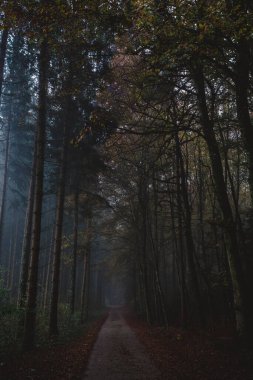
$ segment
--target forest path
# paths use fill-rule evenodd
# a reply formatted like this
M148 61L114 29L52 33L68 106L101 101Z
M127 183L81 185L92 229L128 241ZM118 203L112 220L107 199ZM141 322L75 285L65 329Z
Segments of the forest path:
M131 328L127 325L120 310L121 309L113 308L101 329L91 354L87 369L83 379L84 380L157 380L162 379L158 372L148 355L144 347L138 340Z

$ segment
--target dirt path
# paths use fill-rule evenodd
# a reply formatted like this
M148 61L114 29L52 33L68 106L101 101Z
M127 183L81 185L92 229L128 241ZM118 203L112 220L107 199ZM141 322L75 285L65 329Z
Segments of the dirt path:
M127 325L119 309L116 308L111 310L108 318L100 331L99 335L92 352L89 362L87 370L84 376L83 380L157 380L162 379L158 371L153 364L143 346L138 340L131 328Z

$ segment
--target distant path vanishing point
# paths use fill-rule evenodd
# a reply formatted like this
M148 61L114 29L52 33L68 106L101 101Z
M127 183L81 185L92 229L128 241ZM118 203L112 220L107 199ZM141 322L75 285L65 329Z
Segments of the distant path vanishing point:
M96 342L92 351L86 372L85 372L83 380L163 380L159 374L158 370L154 365L148 355L143 345L138 340L136 336L129 326L126 323L121 313L120 309L115 308L111 310L108 318L101 329Z

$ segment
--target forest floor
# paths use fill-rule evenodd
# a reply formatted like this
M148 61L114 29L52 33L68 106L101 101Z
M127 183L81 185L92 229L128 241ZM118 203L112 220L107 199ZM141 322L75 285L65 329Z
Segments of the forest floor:
M90 353L95 342L98 334L106 318L105 316L89 324L81 336L73 341L41 348L37 348L33 351L12 355L7 359L2 359L0 363L0 380L80 380L82 377L89 359Z
M0 363L0 380L141 380L253 380L253 355L249 351L238 348L234 340L228 335L213 335L202 332L186 331L172 327L168 329L151 326L122 309L112 308L106 321L104 317L89 326L83 336L69 343L43 348L39 348L32 352L20 354Z
M253 352L239 347L231 335L225 332L216 334L189 330L184 330L173 327L166 328L156 327L152 327L146 323L132 315L127 314L126 319L128 324L135 333L139 340L146 348L152 360L159 369L161 373L161 380L253 380Z

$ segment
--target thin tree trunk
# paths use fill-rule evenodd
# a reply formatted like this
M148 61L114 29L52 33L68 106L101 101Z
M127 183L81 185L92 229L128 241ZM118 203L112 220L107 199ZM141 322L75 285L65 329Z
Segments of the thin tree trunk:
M90 285L91 257L91 252L92 232L92 212L90 209L90 214L88 218L88 232L89 230L88 239L87 249L86 266L86 284L85 295L86 293L85 300L86 298L85 306L84 317L86 321L88 321L89 315L90 309L89 311L90 295Z
M248 163L249 177L248 181L250 190L252 207L253 205L253 126L251 120L250 114L249 99L248 101L250 82L250 76L252 68L252 59L251 46L252 40L244 37L241 37L238 42L236 48L236 52L235 73L231 77L235 84L237 116L243 140L244 147L247 153L248 159ZM228 11L231 12L233 7L237 7L235 15L237 15L237 12L247 15L247 12L252 11L252 6L250 1L240 0L234 3L230 2L227 2Z
M80 322L83 323L84 323L85 308L85 304L86 286L87 268L87 249L84 256L83 269L82 283L81 294L81 305Z
M87 245L84 259L83 276L82 286L81 297L81 315L80 322L83 323L88 319L89 307L89 293L90 271L90 257L91 253L92 225L92 217L91 213L88 217L87 229L88 229Z
M242 267L238 249L237 232L236 226L234 222L233 215L227 192L223 174L223 169L219 150L215 135L212 121L210 120L207 106L203 71L201 66L199 64L193 71L194 82L196 86L198 102L200 113L201 123L203 130L209 153L214 180L217 198L223 215L225 236L226 237L227 251L227 255L233 288L234 304L237 332L239 336L246 337L248 328L247 323L247 319L245 313L245 294Z
M14 295L15 277L15 271L17 254L17 250L18 232L19 221L18 219L16 220L15 231L14 239L13 254L11 268L11 276L10 287L11 293L11 297L12 299Z
M10 242L8 254L9 255L8 266L7 279L6 284L8 289L10 289L11 285L11 268L13 259L13 255L14 247L13 249L14 243L14 234L12 231L10 238Z
M39 58L39 91L38 122L36 140L36 169L35 173L36 177L35 182L33 220L33 229L31 247L31 258L29 278L26 313L25 317L24 340L24 349L33 349L35 336L36 312L38 277L38 270L40 250L41 226L42 210L43 192L44 170L44 158L46 129L46 107L47 85L48 47L45 39L41 42Z
M178 161L178 166L181 179L181 191L185 214L184 218L185 230L185 234L187 253L188 262L191 279L192 287L197 305L199 315L199 319L203 327L205 324L205 317L203 305L201 297L200 287L194 258L196 253L195 250L195 246L192 233L191 218L191 213L189 201L188 196L187 181L181 149L178 132L175 133L176 154L176 158Z
M148 253L147 246L147 236L148 232L147 225L147 210L149 199L148 200L147 179L147 175L143 169L140 174L139 191L139 199L141 219L141 251L140 262L141 276L144 295L144 304L147 323L151 323L152 318L151 315L151 309L150 305L148 273L147 254ZM145 161L145 154L144 156L144 163Z
M245 149L247 153L248 157L249 180L249 184L251 196L252 206L253 204L253 127L250 117L248 95L249 97L250 75L252 61L250 43L249 38L241 37L238 42L236 48L236 54L237 54L235 66L235 73L232 77L235 84L237 115ZM238 8L237 11L245 14L246 15L249 5L245 6L245 1L239 1L233 6Z
M6 138L6 146L5 150L4 167L3 181L2 196L1 200L0 217L0 257L1 259L2 248L3 232L5 216L6 206L7 185L8 181L8 172L9 160L10 140L11 123L12 113L12 108L10 105L10 109L8 119L8 126Z
M44 296L43 305L44 312L46 310L48 303L48 297L50 285L50 281L51 269L53 262L53 252L55 227L54 226L52 233L51 241L50 246L48 259L47 268L46 280Z
M6 55L7 47L8 33L9 33L8 29L4 29L2 32L1 40L0 57L0 103L1 105L1 100L3 84L4 74L4 68Z
M44 309L44 304L45 294L47 286L47 279L48 267L50 264L50 248L51 244L50 227L49 229L50 224L51 216L50 218L49 212L51 205L50 203L47 203L47 210L44 211L47 213L47 217L45 222L46 226L46 233L44 241L44 252L42 273L41 280L41 286L40 303L41 309Z
M243 228L243 226L240 214L238 201L238 197L231 172L229 164L228 153L221 128L219 128L219 132L221 140L224 153L224 164L231 191L231 193L234 205L235 215L236 216L235 221L238 227L238 231L240 240L241 248L241 252L242 250L245 257L247 249L245 243L246 239Z
M180 183L178 162L177 165L177 174L176 178L177 182L176 186L177 188L176 194L177 210L178 217L177 218L177 222L178 238L176 232L175 215L173 201L172 196L170 199L170 208L172 228L173 235L174 237L175 251L177 258L177 262L179 267L179 271L178 275L179 279L180 290L181 324L183 328L186 328L188 323L187 316L187 304L186 299L187 301L186 288L187 290L186 283L186 273L184 251L183 227L182 224L182 205Z
M156 290L157 292L157 300L160 307L156 309L158 320L159 322L163 322L168 328L168 318L165 303L164 295L161 283L159 267L159 250L158 246L159 242L158 235L158 197L154 171L153 172L153 184L154 206L154 238L153 235L152 226L152 222L149 217L149 226L150 234L149 234L153 255L154 269L153 267L154 277L154 292L156 297Z
M74 197L74 219L73 240L73 254L72 273L72 277L71 282L72 280L71 289L71 299L70 306L71 314L74 314L75 309L76 287L76 266L77 256L78 236L78 207L79 197L78 188L77 190Z
M26 218L24 236L23 240L22 253L22 265L20 277L20 287L18 303L18 308L23 308L25 305L27 289L28 281L29 267L31 247L32 230L33 218L34 194L35 184L36 157L36 145L35 147L31 176L29 192L27 208L26 213Z
M49 333L51 336L58 335L58 304L59 292L60 270L61 259L62 237L63 220L64 210L65 188L66 167L67 145L67 121L65 121L63 135L63 144L61 158L61 162L59 178L57 198L56 216L55 225L54 247L53 254L53 273L52 280L51 301L49 317Z

